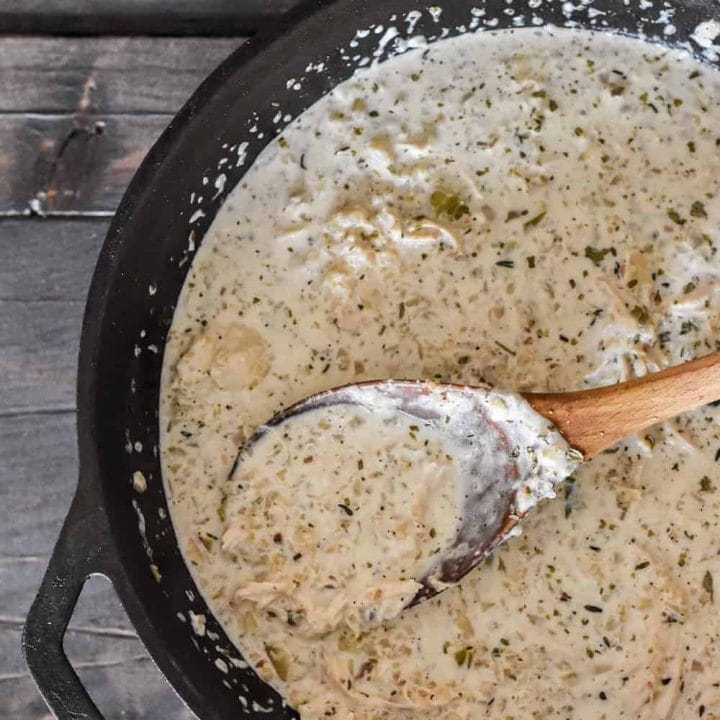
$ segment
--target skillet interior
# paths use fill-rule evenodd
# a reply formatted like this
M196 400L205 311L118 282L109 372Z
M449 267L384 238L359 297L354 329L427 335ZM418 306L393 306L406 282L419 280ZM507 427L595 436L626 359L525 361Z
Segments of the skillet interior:
M382 31L357 40L355 31L376 25L395 26L403 37L408 29L406 14L413 9L422 12L413 32L430 38L461 33L475 17L479 27L501 28L545 22L566 26L569 18L576 26L661 37L674 43L687 42L698 23L712 18L713 0L691 0L663 4L677 10L670 20L676 30L670 36L660 8L640 9L637 0L597 0L564 16L560 1L453 0L445 5L438 21L428 12L426 3L409 0L313 0L288 17L272 36L256 37L225 62L190 100L147 157L122 202L103 249L93 281L84 323L79 372L79 431L81 455L81 490L94 495L99 535L107 536L112 561L98 569L109 574L143 640L171 683L200 717L216 719L245 715L274 719L294 717L293 711L248 668L234 666L228 658L240 658L196 589L178 548L162 484L158 454L158 401L164 344L178 296L196 248L228 193L233 189L259 152L287 123L274 121L279 110L294 117L354 71L354 56L382 59L393 49L392 41L375 57ZM188 611L207 617L207 631L202 637L192 632ZM136 470L147 478L148 490L138 495L130 482ZM238 145L247 142L245 163L238 163ZM323 71L305 70L310 64L324 63ZM484 15L471 13L478 6Z

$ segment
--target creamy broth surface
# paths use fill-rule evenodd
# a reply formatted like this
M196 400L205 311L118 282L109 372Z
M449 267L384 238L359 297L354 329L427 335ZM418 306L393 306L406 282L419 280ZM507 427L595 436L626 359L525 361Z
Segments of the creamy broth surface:
M368 625L392 619L413 602L423 588L434 594L459 580L459 564L468 556L480 561L498 542L518 533L515 524L505 525L509 515L515 523L542 499L554 497L556 485L570 476L582 457L545 418L535 412L522 396L485 387L449 388L436 384L422 385L422 392L408 393L411 384L386 383L344 388L331 404L323 394L316 403L261 429L246 443L229 478L230 494L223 504L222 515L231 519L222 539L222 549L237 562L253 565L263 558L255 579L239 583L233 600L287 618L296 633L316 637L344 626L358 637ZM290 516L294 519L289 532L281 531Z
M230 496L225 513L231 522L221 541L224 552L234 553L242 563L255 564L264 556L260 579L241 583L235 591L235 601L273 610L309 637L323 635L342 626L357 634L374 621L394 618L422 587L416 579L439 551L451 542L457 523L458 496L461 491L461 470L454 456L455 447L406 415L375 413L363 407L342 405L305 413L267 430L242 459L230 482L239 490ZM268 487L278 489L268 504Z
M456 522L452 464L431 441L421 449L404 441L410 426L387 429L400 486L384 476L362 510L352 492L365 468L379 462L369 437L347 432L353 413L332 419L326 431L350 437L358 457L345 473L329 447L305 464L308 427L284 444L274 464L232 468L244 440L280 409L324 389L365 379L396 377L492 385L519 391L568 390L619 382L720 349L720 75L684 54L634 40L573 30L523 29L449 39L358 72L291 124L263 153L225 203L194 260L180 299L166 347L161 410L163 471L174 523L185 558L213 610L250 663L306 718L573 718L720 718L720 476L718 408L705 407L623 442L578 468L551 502L541 503L523 523L523 531L459 584L418 606L364 623L342 609L329 623L327 588L312 585L311 576L334 551L346 571L349 547L397 582L412 582L406 570L452 531ZM317 502L301 508L290 500L303 482ZM307 526L316 511L331 524L322 537ZM298 590L270 588L284 567ZM282 471L293 457L303 465L289 486ZM391 502L392 521L380 522L381 488ZM366 567L358 593L379 579ZM304 472L318 461L327 472L311 476ZM362 533L378 522L373 543Z

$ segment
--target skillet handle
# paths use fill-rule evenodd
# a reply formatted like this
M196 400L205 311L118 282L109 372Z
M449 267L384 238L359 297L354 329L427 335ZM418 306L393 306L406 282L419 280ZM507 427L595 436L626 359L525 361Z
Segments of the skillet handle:
M48 568L27 617L23 635L23 649L29 670L42 696L58 720L103 720L103 716L91 698L70 663L63 648L63 639L80 593L87 578L95 574L103 574L108 566L108 534L104 516L88 487L81 481L52 554Z

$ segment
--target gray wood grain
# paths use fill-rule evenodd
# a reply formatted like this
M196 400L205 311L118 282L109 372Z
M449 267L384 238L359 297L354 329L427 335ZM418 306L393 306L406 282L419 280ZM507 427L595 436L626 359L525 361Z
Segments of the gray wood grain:
M50 717L26 670L20 648L21 629L74 492L78 474L74 408L75 358L80 328L80 316L95 259L107 228L107 220L52 220L31 219L0 221L0 376L3 380L0 395L0 650L0 717L22 720L45 720ZM189 720L191 715L157 671L131 626L110 586L99 578L86 584L66 637L66 652L107 719L161 718L165 720ZM45 407L45 412L31 412L36 407Z
M54 412L75 408L75 377L80 328L88 285L108 224L106 220L6 220L0 221L0 358L0 416L31 412Z
M171 114L126 115L122 116L41 115L0 115L0 212L20 214L32 210L40 214L65 213L113 213L136 169L153 143L171 120Z
M25 615L35 593L73 493L77 478L74 411L48 414L28 414L0 418L0 499L3 521L0 525L0 715L4 718L35 720L49 716L27 672L20 652L20 638ZM107 718L162 718L166 720L183 720L192 717L154 667L108 583L100 578L93 578L86 584L66 637L66 652Z
M5 37L0 39L0 113L64 114L77 112L115 114L174 113L215 66L223 60L244 41L242 37L214 38L149 38L145 37L91 38Z
M23 620L38 585L73 492L77 470L74 421L76 356L84 301L91 273L108 224L107 219L63 220L31 218L0 220L0 717L27 720L50 718L28 675L19 651ZM144 152L202 78L238 44L240 40L105 38L77 40L65 38L0 38L0 215L37 211L111 214ZM110 588L98 579L86 587L66 638L67 651L107 718L155 718L185 720L191 716L153 667ZM0 0L0 29L3 12L19 8L42 11L43 0L22 3ZM49 2L44 6L62 10L62 2Z
M0 215L71 213L112 214L142 158L192 91L217 64L242 42L242 38L220 39L179 38L152 40L147 38L59 39L29 39L6 38L0 40L9 51L0 53Z
M46 301L84 301L89 281L110 221L101 219L69 219L64 221L31 219L5 219L0 222L0 301L25 301L29 302Z
M77 35L113 34L176 35L221 35L256 32L275 20L286 10L298 4L298 0L21 0L0 0L0 32L15 33Z
M54 537L69 506L73 490L77 481L77 464L75 444L75 412L71 411L57 414L24 414L19 416L0 418L0 503L3 508L12 507L19 512L5 514L0 529L0 577L17 574L19 580L22 575L21 567L32 568L29 574L36 574L36 564L43 565L49 555ZM12 591L26 592L23 588L0 580L0 612L6 614L9 604L4 601ZM33 533L27 533L28 523L32 523Z
M75 380L79 333L84 307L83 301L5 301L0 302L0 375L4 379L0 388L0 415L13 415L30 410L48 412L75 408Z

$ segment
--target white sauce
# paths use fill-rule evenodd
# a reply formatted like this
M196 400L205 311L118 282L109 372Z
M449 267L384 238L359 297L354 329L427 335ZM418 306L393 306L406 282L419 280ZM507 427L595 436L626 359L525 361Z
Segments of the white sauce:
M344 625L358 632L364 625L395 617L422 587L417 579L437 552L449 544L455 533L462 475L454 456L452 444L408 416L344 405L308 412L269 429L241 461L231 480L233 490L225 509L230 522L222 540L223 551L235 553L240 563L256 565L257 579L239 584L234 600L271 608L281 616L290 618L299 631L316 637Z
M177 310L165 358L161 455L174 521L186 559L214 612L250 662L307 718L574 718L707 718L720 713L720 621L715 594L720 580L720 479L715 458L720 446L717 409L706 407L625 442L580 467L558 500L541 504L525 519L522 536L511 540L461 584L381 625L355 629L342 622L326 634L312 635L269 606L236 601L239 588L273 574L269 554L248 562L223 548L222 538L251 510L243 496L273 508L284 501L280 482L234 494L229 472L246 437L281 408L324 389L363 379L400 377L529 390L575 389L620 381L716 350L720 333L720 171L720 77L685 55L624 38L548 29L483 34L443 41L358 73L297 119L262 155L224 205L194 261ZM299 515L289 512L279 527L260 528L258 544L273 530L289 537L301 527ZM442 528L451 526L446 492Z
M222 513L230 520L222 539L222 550L232 555L234 562L255 567L255 577L239 584L233 598L240 607L249 603L288 618L297 633L318 637L344 625L358 635L367 624L390 620L411 603L424 584L442 590L458 576L445 578L444 563L470 556L481 559L502 529L507 513L519 519L542 498L554 497L554 486L572 474L579 457L556 430L519 396L481 388L447 391L440 385L406 397L401 385L391 385L350 387L337 396L339 404L314 407L267 428L243 452L232 475ZM281 530L292 517L290 533Z

